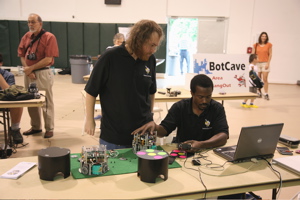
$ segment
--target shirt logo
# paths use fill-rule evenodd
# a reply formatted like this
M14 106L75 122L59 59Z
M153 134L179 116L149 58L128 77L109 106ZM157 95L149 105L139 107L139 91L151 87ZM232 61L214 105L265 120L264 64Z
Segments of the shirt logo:
M209 122L206 118L205 120L205 124L207 129L210 125L210 120Z
M145 71L149 76L150 71L150 67L149 69L146 65L145 67Z

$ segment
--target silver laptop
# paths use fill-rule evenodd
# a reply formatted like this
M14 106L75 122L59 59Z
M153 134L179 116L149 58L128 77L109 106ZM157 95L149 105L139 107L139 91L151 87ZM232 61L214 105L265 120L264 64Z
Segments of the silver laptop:
M216 154L220 156L233 163L246 162L251 160L251 158L262 159L273 158L274 154L284 123L279 123L277 124L273 124L254 126L246 127L242 127L237 145L233 146L223 147L217 148L213 150Z
M275 164L283 168L295 173L300 176L300 156L287 156L289 157L284 157L273 159L273 162L275 162Z

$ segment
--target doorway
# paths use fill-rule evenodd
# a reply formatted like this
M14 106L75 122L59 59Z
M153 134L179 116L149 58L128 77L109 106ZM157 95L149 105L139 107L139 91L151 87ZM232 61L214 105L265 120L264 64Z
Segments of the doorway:
M186 73L195 73L194 68L193 54L199 53L218 54L222 54L226 53L227 36L228 24L228 19L223 17L200 17L196 18L176 17L169 18L168 27L167 55L166 62L166 75L171 76L176 76L183 75Z
M166 65L166 74L169 76L175 76L182 75L186 73L189 73L193 71L193 66L192 64L193 56L197 51L197 46L198 24L198 18L175 18L169 18L168 30L167 52Z

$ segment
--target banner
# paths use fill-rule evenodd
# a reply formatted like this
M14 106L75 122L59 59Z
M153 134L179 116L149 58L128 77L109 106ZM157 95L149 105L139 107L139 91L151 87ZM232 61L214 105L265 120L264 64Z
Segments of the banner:
M194 68L194 73L190 74L186 74L186 83L185 81L186 89L190 90L189 89L190 80L197 74L205 74L211 78L214 84L214 93L240 93L249 92L249 88L250 84L249 79L249 54L193 54Z

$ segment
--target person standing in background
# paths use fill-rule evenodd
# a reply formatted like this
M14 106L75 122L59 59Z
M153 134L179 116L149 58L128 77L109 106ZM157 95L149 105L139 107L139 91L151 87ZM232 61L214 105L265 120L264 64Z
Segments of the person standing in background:
M183 63L185 59L186 62L187 69L187 73L189 72L190 58L189 50L190 44L190 42L188 37L185 33L181 39L179 43L180 57L180 64L181 76L183 73Z
M258 43L255 43L253 47L254 47L254 51L253 53L258 55L258 61L257 65L258 69L258 76L263 80L264 84L264 90L265 92L264 97L266 100L270 100L268 92L268 77L270 70L270 63L272 56L272 45L269 41L269 38L267 33L266 32L262 32L259 37L258 39Z
M52 88L54 80L53 74L50 68L50 66L54 64L54 57L58 57L59 53L58 46L56 38L53 34L42 29L43 22L40 16L32 13L28 18L28 24L29 30L22 38L19 45L18 50L18 56L20 57L23 67L25 75L24 80L25 87L28 88L30 83L35 82L39 90L44 90L47 102L42 108L44 121L45 130L44 138L49 138L53 137L54 125L54 108L53 95ZM27 108L31 119L31 128L27 131L22 134L24 135L30 135L42 132L41 112L41 108L37 107Z
M257 55L255 54L251 54L249 58L249 63L250 63L249 67L249 71L254 71L252 72L257 73L257 65L256 67L257 61ZM254 100L256 99L251 99L250 101L250 105L247 105L247 103L248 99L245 99L242 103L242 105L241 106L245 108L258 108L258 106L254 105ZM259 88L257 87L259 97L260 95L261 97L261 88ZM251 77L250 80L251 82Z

